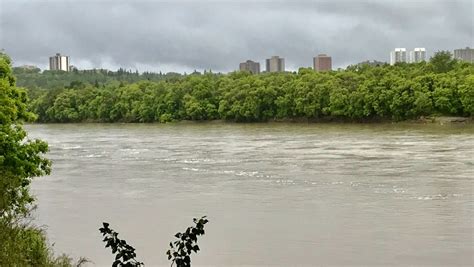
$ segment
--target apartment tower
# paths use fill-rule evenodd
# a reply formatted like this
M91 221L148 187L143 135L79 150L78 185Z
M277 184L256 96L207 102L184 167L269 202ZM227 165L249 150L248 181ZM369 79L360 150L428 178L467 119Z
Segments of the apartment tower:
M414 50L412 51L410 51L410 63L418 63L424 61L426 61L426 49L424 48L414 48Z
M285 65L284 58L280 58L279 56L273 56L269 59L266 59L266 71L269 72L284 72L285 70Z
M56 70L69 71L69 57L67 56L63 56L59 53L56 54L56 55L49 58L50 71L51 70Z
M403 62L407 63L407 57L406 48L395 48L395 50L390 52L390 64L393 65L396 63Z
M248 71L254 74L259 74L260 72L260 63L252 61L253 60L248 60L245 62L240 63L239 67L240 71Z
M313 66L314 70L319 71L331 71L332 69L332 58L329 56L325 54L319 54L318 56L313 58Z
M472 63L474 63L474 49L467 47L464 49L455 49L454 52L454 58L460 60Z

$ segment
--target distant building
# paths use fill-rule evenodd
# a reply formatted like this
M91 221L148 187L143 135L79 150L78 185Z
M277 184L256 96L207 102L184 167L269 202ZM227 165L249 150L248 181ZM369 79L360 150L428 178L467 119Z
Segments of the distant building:
M407 59L406 48L395 48L395 50L390 52L390 64L393 65L396 63L403 62L407 63Z
M414 48L414 50L412 51L410 51L410 63L418 63L424 61L426 61L426 49L424 48Z
M50 71L51 70L56 70L69 71L69 58L68 56L64 56L59 53L56 54L56 55L49 58Z
M328 71L332 70L332 59L331 57L326 55L327 54L319 54L318 56L313 58L313 66L314 70L319 71Z
M460 60L472 63L474 63L474 49L467 47L464 49L458 49L454 50L454 58Z
M285 65L284 58L281 58L277 56L272 56L270 59L266 59L266 71L269 72L284 72L285 70Z
M240 71L248 71L254 74L259 74L260 72L260 63L252 61L253 60L247 60L246 62L240 63L239 67Z

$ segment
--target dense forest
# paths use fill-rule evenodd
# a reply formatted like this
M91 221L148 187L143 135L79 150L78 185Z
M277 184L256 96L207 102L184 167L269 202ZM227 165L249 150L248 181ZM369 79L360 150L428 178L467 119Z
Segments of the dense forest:
M15 70L19 85L26 87L30 98L29 109L38 115L39 122L165 122L180 120L212 120L219 119L243 122L256 122L274 120L347 120L354 121L405 120L434 115L465 116L474 116L474 64L455 61L449 52L439 52L428 62L377 66L361 65L350 66L344 70L325 72L317 72L307 68L301 68L296 72L251 74L246 72L235 72L227 74L195 73L188 75L97 71L84 71L75 73L26 71Z

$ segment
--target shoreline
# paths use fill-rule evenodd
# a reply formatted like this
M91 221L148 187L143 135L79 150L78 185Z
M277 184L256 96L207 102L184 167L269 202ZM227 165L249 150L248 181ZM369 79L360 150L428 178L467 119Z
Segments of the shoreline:
M94 121L93 120L76 122L29 122L24 124L86 124L90 123L97 124L170 124L203 124L207 123L212 124L219 124L223 123L234 124L260 124L277 123L300 124L399 124L403 123L416 124L437 124L441 125L452 124L456 125L463 124L474 124L474 117L437 116L422 116L421 118L415 119L396 121L388 119L376 119L354 120L342 118L334 118L332 117L312 119L302 118L272 119L267 121L256 121L252 122L246 121L238 121L218 119L214 120L179 120L167 122L132 122L118 121L114 122Z

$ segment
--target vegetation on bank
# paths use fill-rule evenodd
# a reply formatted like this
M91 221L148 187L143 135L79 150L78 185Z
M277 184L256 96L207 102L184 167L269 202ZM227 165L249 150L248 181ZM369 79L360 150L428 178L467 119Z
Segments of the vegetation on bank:
M27 223L29 219L29 215L34 206L34 199L29 190L29 186L33 178L50 173L50 162L42 156L49 150L47 144L40 140L29 140L22 126L22 122L34 120L35 115L27 111L27 92L15 86L15 79L11 72L10 59L5 55L0 53L0 266L72 266L72 260L66 256L55 257L47 242L46 236L43 231Z
M211 73L174 76L153 81L136 74L143 80L130 83L118 78L102 82L97 81L91 82L86 74L54 73L56 79L69 79L70 83L66 86L49 87L39 82L53 74L49 72L30 74L27 79L24 74L18 73L18 80L28 80L28 90L31 100L29 107L38 117L39 122L165 122L177 120L212 120L219 119L243 122L256 122L272 120L308 120L331 119L360 121L379 120L391 120L398 121L433 115L458 116L472 116L474 112L474 64L454 60L449 52L439 52L429 62L378 66L359 65L349 67L345 70L326 72L317 72L303 67L296 73L266 73L255 75L244 72L236 72L224 75Z

